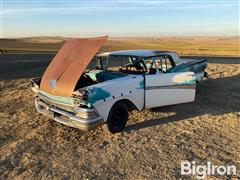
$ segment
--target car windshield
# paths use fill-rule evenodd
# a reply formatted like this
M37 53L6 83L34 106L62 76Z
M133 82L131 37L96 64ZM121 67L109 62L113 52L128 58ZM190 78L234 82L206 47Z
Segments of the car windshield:
M98 57L97 60L96 65L96 69L112 71L116 71L126 73L135 74L144 73L146 70L144 63L142 61L135 57L127 56L105 56L103 57Z

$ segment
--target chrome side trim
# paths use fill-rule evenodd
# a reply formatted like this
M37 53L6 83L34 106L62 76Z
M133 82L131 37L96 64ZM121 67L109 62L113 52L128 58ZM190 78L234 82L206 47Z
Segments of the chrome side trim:
M145 90L149 90L162 89L195 89L196 87L196 85L195 84L191 85L187 85L183 84L184 85L178 84L180 85L174 85L160 86L149 86L145 87Z

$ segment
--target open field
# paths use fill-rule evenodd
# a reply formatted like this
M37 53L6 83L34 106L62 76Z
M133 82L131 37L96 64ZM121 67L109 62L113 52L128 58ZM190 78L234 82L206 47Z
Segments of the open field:
M131 112L128 125L124 132L113 135L105 134L101 128L89 132L85 132L61 125L37 113L34 106L34 95L30 89L29 79L42 74L54 55L45 53L45 48L40 48L44 53L27 54L19 51L12 43L12 49L19 54L6 54L0 55L0 170L0 179L27 178L67 179L71 178L80 179L179 179L183 178L180 174L180 160L194 161L198 164L206 165L207 161L211 161L215 165L235 165L240 170L240 121L240 57L209 57L207 72L209 73L209 79L204 80L197 88L196 102L150 109L139 112ZM111 50L122 49L127 47L120 43L124 39L111 41L103 49ZM232 50L217 55L234 56L238 54L233 50L239 47L229 42L229 46L224 48ZM151 45L136 45L141 39L128 40L130 45L138 48L145 47L149 49ZM53 53L56 49L56 40L53 45L47 41L48 47L52 47ZM181 47L184 53L190 52L186 45ZM225 179L236 179L239 174L235 177L229 176L221 177ZM210 56L219 51L208 51ZM212 48L214 45L209 44L204 49ZM195 176L183 177L189 179L195 179ZM218 175L210 179L219 179ZM37 48L34 42L32 47ZM194 55L196 51L189 53Z
M240 56L240 48L239 50L240 37L161 37L157 38L109 38L109 40L103 48L102 51L118 50L135 49L150 49L169 50L173 50L178 52L179 54L184 55L212 56ZM0 40L0 49L4 52L20 52L24 53L49 52L55 52L63 45L64 38L60 37L43 37L39 38L34 38L10 39L4 39Z

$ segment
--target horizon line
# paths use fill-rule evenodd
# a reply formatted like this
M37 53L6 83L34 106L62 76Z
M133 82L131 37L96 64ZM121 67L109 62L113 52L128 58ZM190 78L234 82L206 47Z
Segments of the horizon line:
M149 36L145 35L147 36L108 36L109 40L111 38L151 38L168 37L190 37L188 38L195 37L236 37L240 38L240 35L165 35L153 36ZM90 37L88 38L94 37L92 38L105 36L107 35L91 36L77 36L73 37L69 36L56 36L40 35L38 36L24 36L8 37L0 38L0 40L9 39L16 39L33 38L61 38L65 39L72 38L85 38Z

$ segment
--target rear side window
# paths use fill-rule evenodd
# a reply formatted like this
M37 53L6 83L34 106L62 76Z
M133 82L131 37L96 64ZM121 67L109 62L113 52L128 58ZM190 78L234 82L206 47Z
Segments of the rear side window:
M172 64L170 60L169 56L163 56L162 59L162 66L163 64L162 68L163 72L165 72L172 67Z
M155 58L155 62L157 67L159 70L160 71L165 72L172 67L173 67L172 61L171 60L169 56L167 55L163 55L165 56L162 56Z

